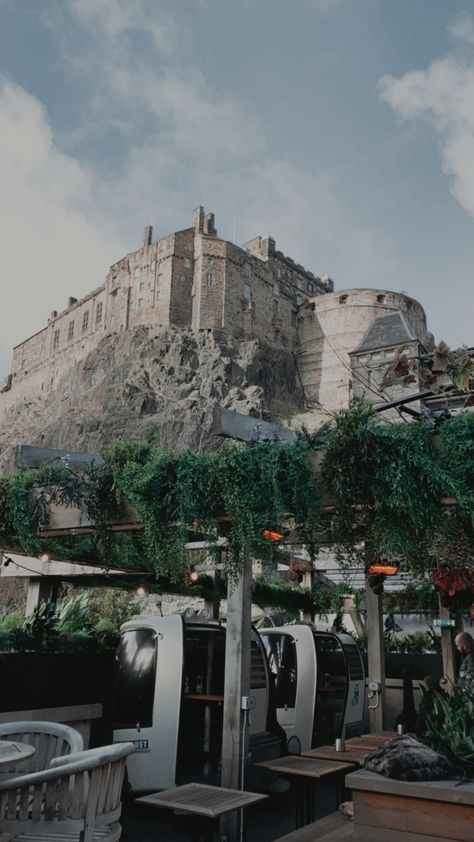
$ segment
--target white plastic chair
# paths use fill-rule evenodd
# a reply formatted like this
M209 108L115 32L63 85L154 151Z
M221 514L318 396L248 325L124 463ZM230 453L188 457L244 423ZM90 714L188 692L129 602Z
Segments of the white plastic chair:
M119 820L121 812L121 795L126 759L134 750L134 743L121 743L67 756L61 766L55 761L54 767L38 772L13 778L0 784L0 839L4 842L32 842L39 839L43 842L99 842L117 842L121 834Z

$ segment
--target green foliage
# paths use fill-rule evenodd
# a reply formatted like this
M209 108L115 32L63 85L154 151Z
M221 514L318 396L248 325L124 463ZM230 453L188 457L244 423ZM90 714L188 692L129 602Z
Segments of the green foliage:
M424 632L417 632L403 636L392 634L385 634L385 651L400 654L410 654L441 653L441 637L431 630Z
M423 698L421 704L426 723L426 731L421 738L427 745L443 754L452 762L454 766L472 775L474 771L474 697L471 689L456 687L452 695L439 692L428 692L422 686Z
M278 579L273 579L269 580L260 576L255 578L253 585L252 602L262 608L274 607L286 612L295 618L301 610L309 612L314 610L312 595L309 589L296 588Z
M390 613L409 613L415 611L424 611L427 613L433 612L438 610L438 600L432 584L426 581L411 582L403 589L395 591L384 591L383 598L383 607L385 612Z
M317 434L302 434L294 444L264 443L253 446L230 443L217 452L164 453L148 443L126 442L109 449L101 465L91 465L79 475L59 465L47 465L32 473L21 467L13 479L0 479L0 546L19 547L32 555L48 548L56 558L98 559L109 566L144 566L157 577L164 576L175 582L182 581L190 560L184 547L190 533L203 534L213 549L217 535L226 535L229 547L223 557L230 577L238 575L245 555L266 559L275 558L275 547L262 535L265 529L281 531L289 525L295 540L306 546L311 556L316 554L319 534L328 529L341 560L362 565L380 555L399 560L411 573L426 573L436 564L452 565L471 558L474 539L474 414L465 412L436 429L426 422L395 424L384 422L368 404L358 401ZM47 523L49 501L82 508L96 524L95 534L50 540L38 537L38 528ZM124 500L133 506L142 524L141 532L115 533L107 527ZM322 484L308 458L310 451L323 450L322 475L326 492L335 500L334 510L327 516L322 515ZM431 608L430 593L413 594L421 603L413 607ZM448 509L441 503L444 497L455 499L456 505Z
M357 401L352 408L339 413L327 443L323 465L323 476L330 492L335 498L335 512L331 519L331 531L340 556L362 564L378 556L401 559L412 572L419 573L431 567L441 548L455 545L458 552L462 537L472 548L474 501L474 417L468 413L446 422L441 428L441 448L435 435L435 429L426 422L396 424L384 423L370 406ZM454 498L458 504L454 512L443 507L442 498ZM365 539L365 547L356 548L360 539Z
M137 602L131 594L110 592L91 596L87 593L83 593L61 604L47 603L41 602L30 616L24 617L16 613L8 614L0 623L0 651L37 652L45 654L74 653L93 651L106 651L114 648L118 642L121 624L132 617L138 610Z

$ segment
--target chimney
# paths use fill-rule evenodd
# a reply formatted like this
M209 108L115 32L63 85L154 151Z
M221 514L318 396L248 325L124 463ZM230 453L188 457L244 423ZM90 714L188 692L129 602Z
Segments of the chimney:
M76 302L77 304L77 298L71 296L68 298L67 309L70 309Z
M153 228L153 226L149 225L148 225L144 228L143 247L145 247L150 246L152 242Z
M203 206L199 206L194 212L193 221L195 233L203 233L204 227L204 210Z
M217 232L215 228L215 218L214 213L210 213L205 216L204 221L204 233L208 235L213 235L215 236Z

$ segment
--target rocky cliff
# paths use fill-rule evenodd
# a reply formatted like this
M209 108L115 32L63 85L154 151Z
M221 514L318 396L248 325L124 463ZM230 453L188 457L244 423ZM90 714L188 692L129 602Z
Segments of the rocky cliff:
M20 443L93 452L98 452L114 441L125 438L142 438L152 432L159 447L174 450L219 447L219 440L212 433L212 413L215 405L249 414L261 415L283 423L303 409L304 398L292 352L269 349L256 340L239 340L213 332L195 333L189 330L166 329L161 331L144 326L133 330L106 336L89 356L65 374L54 393L45 397L32 398L12 406L5 414L0 414L0 472L9 472L13 465L13 447Z

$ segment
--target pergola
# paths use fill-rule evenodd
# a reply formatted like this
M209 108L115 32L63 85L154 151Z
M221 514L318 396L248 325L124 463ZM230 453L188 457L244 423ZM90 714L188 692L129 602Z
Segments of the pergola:
M252 561L250 552L246 550L240 577L232 585L228 593L227 606L225 680L223 723L222 768L222 786L234 788L239 787L242 756L246 751L241 732L242 713L250 693L250 642L252 589ZM374 730L383 730L385 679L382 594L366 586L369 689L371 725ZM79 506L60 504L52 498L47 505L47 519L39 533L40 537L73 536L97 532L98 526ZM21 456L32 468L54 458L73 470L80 471L93 460L99 459L90 454L44 450L40 448L22 448ZM139 531L142 527L139 516L128 503L124 501L105 525L107 530L119 532ZM442 629L443 665L445 674L453 680L455 659L452 630L448 625ZM320 475L320 453L309 454L315 474ZM323 504L323 512L330 514L334 509L334 502L326 495ZM441 503L449 508L457 503L453 498L445 498ZM449 609L441 608L441 617L449 620ZM93 564L91 570L101 566Z

